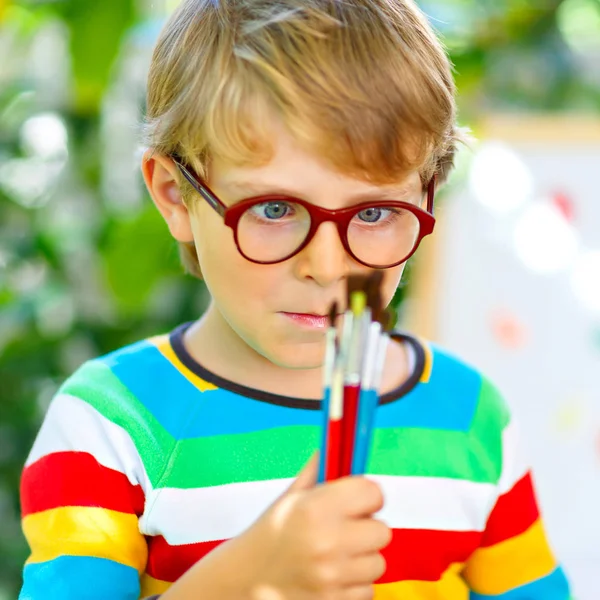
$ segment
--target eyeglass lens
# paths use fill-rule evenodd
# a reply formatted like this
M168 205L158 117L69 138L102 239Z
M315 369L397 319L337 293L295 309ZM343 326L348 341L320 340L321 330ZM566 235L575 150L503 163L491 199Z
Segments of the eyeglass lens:
M311 218L309 212L303 205L288 201L276 200L253 205L244 212L238 224L237 237L241 251L250 259L261 262L276 262L290 256L305 242L311 227ZM361 210L354 215L348 227L347 234L348 246L358 260L370 265L383 267L400 262L411 254L419 237L420 225L417 216L408 210L396 207L373 207Z

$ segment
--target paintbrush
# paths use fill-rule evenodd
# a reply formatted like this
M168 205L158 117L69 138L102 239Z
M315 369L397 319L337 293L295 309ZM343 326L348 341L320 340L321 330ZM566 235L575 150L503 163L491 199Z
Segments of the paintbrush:
M338 302L332 304L329 313L329 325L326 335L325 357L323 370L324 388L324 392L322 404L322 433L319 460L318 483L322 483L326 480L327 468L328 443L330 425L330 421L333 416L338 420L341 416L331 414L331 394L338 349L337 346L337 332L335 323L338 312Z
M386 312L382 310L381 287L383 275L380 271L376 271L368 279L365 284L365 289L370 316L364 348L363 370L361 380L362 385L358 405L358 411L355 430L354 447L351 470L351 475L363 475L366 469L368 456L372 441L372 432L375 412L378 404L378 388L375 384L376 374L379 370L378 361L380 357L378 350L381 343L382 322Z
M358 406L361 387L361 379L364 356L364 344L370 319L370 312L366 308L367 297L365 291L355 288L349 295L349 304L352 315L352 331L344 380L344 400L342 430L341 468L341 477L351 474Z
M352 332L353 320L346 314L343 324L341 338L336 345L336 351L332 366L327 410L326 414L327 422L327 429L326 438L322 441L325 454L324 480L329 481L340 478L341 474L342 433L344 409L344 381L345 367L347 363ZM334 306L330 313L334 314ZM337 315L337 305L335 311Z

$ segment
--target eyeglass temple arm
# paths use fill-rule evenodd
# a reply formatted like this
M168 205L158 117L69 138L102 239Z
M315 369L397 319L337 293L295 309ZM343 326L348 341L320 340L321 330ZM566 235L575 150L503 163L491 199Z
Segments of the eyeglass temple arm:
M208 189L200 182L196 175L191 172L177 157L173 156L172 158L185 178L192 186L207 202L220 216L224 217L226 206ZM427 193L427 212L434 216L434 203L437 179L437 174L432 177L429 183Z
M434 203L435 195L437 180L437 174L435 174L430 181L428 186L427 193L427 212L434 216Z
M192 186L221 217L224 217L226 206L209 190L204 186L194 174L175 157L172 157L175 163L178 167L181 173Z

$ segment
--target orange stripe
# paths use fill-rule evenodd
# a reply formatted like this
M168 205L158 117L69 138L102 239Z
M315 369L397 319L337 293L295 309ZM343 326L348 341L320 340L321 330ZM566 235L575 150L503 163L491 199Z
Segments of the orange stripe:
M438 582L431 582L409 581L387 584L378 584L374 586L375 593L374 600L468 600L469 592L464 582L460 576L460 572L463 568L463 564L453 564ZM164 594L173 584L154 578L146 573L141 577L141 597Z
M159 336L147 340L148 342L156 347L160 352L180 373L202 392L217 390L217 387L203 380L184 365L179 359L175 353L170 343L169 336Z
M448 568L440 580L435 582L415 581L407 581L395 583L375 585L375 593L374 600L468 600L469 596L469 591L460 575L463 564L455 563Z
M141 573L146 569L148 550L144 536L139 531L138 518L134 515L93 507L63 507L29 515L23 519L23 530L33 552L27 563L44 563L64 555L79 556L88 556L108 559L135 568Z
M142 575L140 582L141 586L141 598L144 598L155 595L161 595L165 593L172 585L172 583L167 582L156 579L152 577L146 573L147 574Z
M423 349L425 354L425 363L422 374L420 379L420 383L429 383L432 374L433 364L433 353L429 344L427 341L419 337L416 337Z
M478 549L471 557L463 574L473 591L485 595L499 595L542 578L553 572L558 565L549 547L541 520L539 518L530 528L520 535L492 546Z

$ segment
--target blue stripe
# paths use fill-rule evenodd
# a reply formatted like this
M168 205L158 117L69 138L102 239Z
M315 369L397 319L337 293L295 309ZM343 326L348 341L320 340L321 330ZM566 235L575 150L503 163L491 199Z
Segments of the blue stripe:
M482 382L481 375L470 367L442 351L433 349L433 368L430 383L417 385L410 394L400 401L384 405L377 410L376 428L393 428L400 427L468 431L477 408Z
M301 426L322 426L321 411L290 408L252 399L221 389L201 392L170 362L151 344L144 342L134 345L125 351L119 351L105 357L103 361L117 377L169 433L175 440L223 435L250 433L278 427Z
M200 392L153 344L141 342L111 354L102 359L117 377L169 433L176 440L204 437L250 433L280 427L322 425L322 411L290 408L244 397L222 389ZM477 406L481 384L481 375L446 353L435 349L433 374L428 385L419 385L402 400L381 406L377 411L375 426L379 428L412 427L418 428L468 431Z
M138 600L141 593L138 571L133 568L106 559L74 556L63 556L48 562L26 565L24 569L24 583L19 596L20 600Z
M570 596L570 592L569 585L563 569L559 567L549 575L543 578L531 583L500 595L483 595L473 592L470 593L470 600L569 600Z

